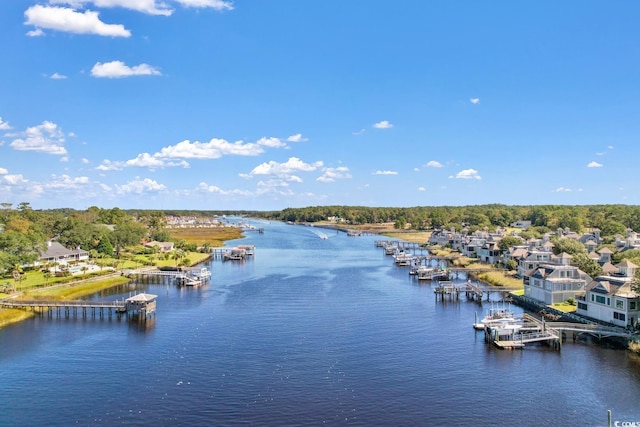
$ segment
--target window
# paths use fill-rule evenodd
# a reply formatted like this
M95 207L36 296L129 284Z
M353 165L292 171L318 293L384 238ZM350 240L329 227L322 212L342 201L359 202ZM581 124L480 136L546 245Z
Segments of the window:
M630 302L629 303L629 310L635 310L637 309L637 305L636 301L632 301Z
M578 302L578 309L587 311L588 310L588 306L587 304L582 302Z
M622 313L614 312L614 319L621 320L621 321L625 321L626 319L626 317L624 313Z
M624 301L619 299L616 299L615 302L616 308L619 309L624 309Z
M597 295L595 296L595 300L597 303L604 304L605 304L606 300L605 297Z
M594 294L591 294L591 300L592 302L595 301Z

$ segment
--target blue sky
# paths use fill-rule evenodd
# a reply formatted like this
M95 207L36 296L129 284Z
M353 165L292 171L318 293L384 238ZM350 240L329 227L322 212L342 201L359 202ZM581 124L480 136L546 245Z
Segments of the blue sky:
M270 210L318 205L425 206L485 204L640 204L637 164L640 153L640 2L550 1L525 2L333 0L13 0L0 2L0 36L3 41L3 65L0 69L0 202L30 202L34 208L71 207L81 209L94 205L107 208Z

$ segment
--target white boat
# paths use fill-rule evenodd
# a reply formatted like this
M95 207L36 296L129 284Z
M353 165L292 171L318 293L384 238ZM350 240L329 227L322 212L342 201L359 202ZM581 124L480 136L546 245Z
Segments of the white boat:
M484 317L479 322L477 319L477 312L475 321L473 325L474 329L479 330L484 330L486 326L495 326L499 328L505 328L509 325L516 325L521 327L523 322L522 318L517 318L512 310L508 307L501 306L503 307L493 307L489 309Z

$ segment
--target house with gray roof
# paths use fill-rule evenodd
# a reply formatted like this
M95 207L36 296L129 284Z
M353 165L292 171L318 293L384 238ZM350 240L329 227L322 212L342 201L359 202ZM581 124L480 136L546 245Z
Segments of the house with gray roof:
M39 264L53 263L57 263L60 265L65 265L71 261L81 261L89 259L89 252L79 248L71 250L66 248L57 241L48 241L46 250L41 252L39 260Z
M559 303L566 301L570 298L576 299L580 295L584 295L586 284L590 282L591 278L577 267L572 265L550 264L542 264L534 269L526 272L523 277L524 295L542 302L548 305Z
M630 288L633 280L637 266L630 261L626 260L616 266L617 272L612 272L609 268L607 273L594 279L587 286L585 290L585 296L577 300L578 305L576 313L598 320L625 327L630 326L637 326L640 314L640 296Z

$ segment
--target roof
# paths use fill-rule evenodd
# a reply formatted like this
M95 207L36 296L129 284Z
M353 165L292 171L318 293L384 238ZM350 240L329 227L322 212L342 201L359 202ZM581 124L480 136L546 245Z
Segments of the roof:
M142 293L140 293L126 299L127 302L147 302L155 300L157 297L157 295Z
M70 250L66 248L57 241L51 241L47 243L47 251L41 252L40 259L59 258L64 256L80 254L88 254L88 252L82 249Z
M639 267L627 259L625 259L616 266L619 268L621 267L626 268L635 268Z
M602 265L603 274L604 273L616 273L618 272L618 268L616 267L611 263L609 261Z
M597 251L598 253L602 255L603 254L613 254L613 251L606 247L604 247Z

